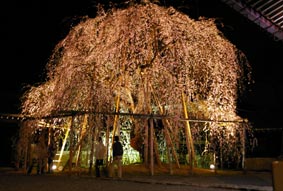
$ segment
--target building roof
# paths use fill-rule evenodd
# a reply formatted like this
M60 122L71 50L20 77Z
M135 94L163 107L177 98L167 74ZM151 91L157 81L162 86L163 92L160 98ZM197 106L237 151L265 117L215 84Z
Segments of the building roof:
M269 33L274 37L274 40L281 41L283 42L283 0L220 0L225 3L234 9L238 12L246 17L250 20L258 25L263 29Z

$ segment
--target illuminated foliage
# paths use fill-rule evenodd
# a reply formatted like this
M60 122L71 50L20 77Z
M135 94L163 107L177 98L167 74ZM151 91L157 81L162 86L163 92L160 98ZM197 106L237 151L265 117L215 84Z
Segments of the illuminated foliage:
M203 18L196 21L170 7L166 8L150 3L132 5L125 9L113 9L106 13L101 11L99 16L92 18L85 18L77 25L72 28L67 36L56 45L47 66L47 77L46 82L38 86L33 86L23 95L22 114L34 117L42 117L55 115L63 111L89 111L105 113L114 112L116 96L120 96L120 111L141 114L158 114L174 116L174 120L169 120L169 129L173 140L179 141L180 133L184 127L184 122L177 120L184 118L182 106L182 93L185 93L189 114L189 118L210 120L215 122L197 123L192 123L193 138L197 140L204 135L200 132L204 132L209 136L210 146L215 151L220 144L229 157L241 153L235 145L239 143L243 126L241 123L218 123L214 121L242 121L241 117L236 114L237 100L239 95L250 80L250 67L244 55L222 35L216 26L213 19L207 19ZM131 119L133 121L134 137L143 132L140 120Z

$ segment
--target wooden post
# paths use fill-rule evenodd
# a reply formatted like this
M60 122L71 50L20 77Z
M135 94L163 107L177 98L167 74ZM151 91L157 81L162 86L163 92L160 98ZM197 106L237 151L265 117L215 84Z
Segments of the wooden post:
M149 156L149 149L151 149L150 145L151 143L150 141L151 137L149 136L149 132L151 127L149 125L151 119L148 119L148 117L145 121L145 141L144 146L145 144L144 151L145 151L144 156L145 160L145 164L150 166L151 169L151 164L149 164L149 160L148 162ZM144 106L145 112L151 113L150 104L150 102L148 90L148 83L147 78L145 75L143 86L144 84L143 92ZM151 156L150 157L151 159Z
M69 157L69 172L73 171L72 170L72 166L73 154L73 145L74 129L74 124L73 126L74 118L76 117L72 116L72 118L70 128L70 142Z
M80 164L81 153L82 141L84 137L85 133L88 120L88 114L85 114L84 117L83 123L81 128L80 129L80 136L78 140L78 144L77 142L78 146L77 145L78 149L75 150L79 150L76 152L78 153L76 159L76 166L79 166Z
M180 168L179 159L178 161L177 153L175 149L171 139L168 131L168 127L166 125L164 128L165 138L166 136L166 141L169 147L171 147L172 151L172 153L176 161L177 167Z
M110 151L112 151L112 147L114 142L114 137L116 133L117 128L117 124L119 117L119 115L115 115L113 127L112 134L112 139L110 147ZM117 113L119 112L120 98L120 92L117 97L116 104L115 112ZM112 161L112 157L113 157L111 152L107 154L111 155L110 156L110 164ZM108 138L110 135L110 134L108 131ZM106 130L109 131L109 128ZM109 138L107 139L109 140Z
M283 157L283 129L281 127L281 148L280 157Z
M183 105L184 113L186 121L185 133L186 137L186 143L189 155L190 155L190 160L191 170L193 173L193 169L194 165L193 166L194 160L194 147L191 133L190 129L190 125L188 120L188 116L187 107L185 96L183 92L182 93Z
M49 156L49 153L50 155L49 150L51 143L51 133L52 129L50 128L48 128L48 138L47 145L48 151L47 151ZM47 162L46 165L46 170L48 173L49 169L51 169L51 165L50 167L49 162Z
M95 139L95 131L94 129L96 128L92 127L91 130L91 145L90 158L89 173L91 176L92 174L92 167L94 163L93 159L94 157L94 153Z
M154 129L153 118L150 118L150 170L152 177L154 174L154 155L153 150L154 144L153 146L154 142L154 138L153 136L154 132Z
M242 141L242 169L245 169L245 164L246 152L245 154L246 146L245 148L246 140L245 142L246 137L246 133L245 126L243 128L243 133L241 143Z
M30 134L28 137L27 134L24 134L25 140L23 144L25 145L24 156L24 164L23 168L24 168L26 172L28 166L27 162L28 163L30 159L29 158L29 150L30 150L29 148L31 143L30 142ZM25 128L27 128L27 124L25 123L23 127L21 127L21 133L25 133Z
M28 143L25 148L24 157L24 164L23 168L26 170L28 166L27 163L28 163L30 159L28 158L29 154L29 147L30 143L28 140Z
M149 148L148 143L149 138L148 133L148 128L149 130L148 125L148 119L146 119L145 122L144 127L145 133L144 137L145 135L144 142L144 161L145 165L149 165L148 162L148 152Z
M114 142L114 137L116 133L117 129L117 124L119 117L119 115L115 115L113 127L112 142L112 146ZM119 111L120 97L120 92L117 97L116 103L116 107L115 110L117 114Z

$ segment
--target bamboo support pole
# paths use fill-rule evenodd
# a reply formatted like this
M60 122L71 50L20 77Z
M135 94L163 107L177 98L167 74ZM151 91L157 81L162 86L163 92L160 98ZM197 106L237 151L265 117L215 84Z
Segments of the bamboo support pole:
M177 156L177 152L176 151L173 142L172 144L172 140L168 131L168 128L166 127L170 127L170 124L168 120L166 119L161 121L163 122L163 123L165 127L165 132L166 140L169 146L171 147L172 151L174 157L178 168L180 168L179 160ZM164 114L164 110L160 103L160 101L158 100L156 95L154 94L153 89L151 85L151 84L148 85L150 86L153 96L153 97L155 101L159 108L161 116L162 115Z
M175 150L171 137L170 139L170 135L168 131L168 129L165 125L164 131L167 142L170 147L171 147L173 156L175 158L176 162L178 168L180 168L180 165L176 150Z
M73 171L72 170L73 153L73 146L74 142L73 144L74 130L74 118L76 117L72 116L72 118L70 128L70 144L69 155L69 159L68 163L69 167L69 172Z
M51 143L51 133L52 129L50 128L48 128L48 138L47 145L48 151L47 151L49 156L49 153L50 155L49 150ZM50 170L51 166L49 166L49 163L47 162L46 165L46 170L47 172L49 168Z
M87 114L83 116L85 117L84 118L82 126L80 129L80 136L78 140L79 141L78 144L78 149L77 153L79 153L75 156L77 156L76 159L76 166L80 165L81 150L83 137L84 137L85 133L88 120L88 114Z
M79 141L76 146L77 147L74 147L73 151L74 153L78 151L78 150L82 145L83 141L88 134L85 132L84 132L81 139ZM63 153L65 145L65 143L64 143L61 149L61 153ZM65 136L66 139L68 136L68 131ZM61 156L62 156L60 153L60 157L58 161L61 161ZM67 165L69 163L70 159L70 157L67 162Z
M119 115L115 115L113 127L112 142L112 146L114 142L114 137L116 133L117 129L118 123L117 124L119 117ZM117 114L119 112L120 98L120 92L117 97L116 103L116 107L115 110Z
M72 140L74 138L72 137L73 131L73 122L74 118L73 116L72 121L70 124L70 127L68 128L66 133L65 136L62 147L61 148L60 155L58 160L58 164L60 164L63 153L67 140L67 139L70 134L70 144L69 159L67 161L66 165L68 164L70 173L72 170L73 164L72 162L74 157L74 153L76 153L79 149L81 146L86 135L86 131L83 131L80 139L79 140L79 141L75 146Z
M62 147L61 145L61 149L59 155L58 161L56 161L58 166L60 165L62 158L63 154L66 144L68 136L69 136L70 128L67 128L63 142Z
M185 132L186 136L186 141L188 152L190 156L189 155L190 159L190 162L192 173L193 171L194 164L193 166L195 156L194 155L194 148L193 141L190 129L190 125L188 120L184 121L186 122ZM182 92L183 107L184 111L185 118L188 119L188 114L186 101L184 93Z
M117 128L117 124L119 117L119 115L115 115L114 120L113 128L112 133L112 138L111 142L110 149L112 152L112 147L114 142L114 137L116 133ZM119 93L116 100L116 105L115 112L117 113L119 111L120 99L120 93ZM110 157L110 162L112 162L112 154L111 152L109 153L108 153ZM108 141L109 140L110 135L109 128L108 126L107 132L108 130L107 134L108 132ZM108 151L108 146L107 149ZM108 142L107 140L107 144Z

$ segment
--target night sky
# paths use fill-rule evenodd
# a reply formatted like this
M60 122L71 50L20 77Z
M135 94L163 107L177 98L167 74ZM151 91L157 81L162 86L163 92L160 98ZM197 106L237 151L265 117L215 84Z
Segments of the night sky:
M64 0L53 0L43 1L30 0L26 1L14 0L1 5L1 68L0 81L1 85L0 94L0 113L19 113L20 97L24 91L24 86L31 85L41 82L45 79L45 66L54 47L60 40L66 36L71 25L75 24L81 16L85 15L94 16L95 9L91 0L81 0L77 2ZM219 25L219 29L225 34L226 38L236 45L238 49L242 50L252 65L255 84L251 88L251 92L247 94L239 100L239 106L238 110L240 115L248 119L253 123L255 128L283 128L281 121L283 114L283 101L282 97L283 85L283 76L280 69L283 63L283 42L277 41L268 33L223 3L218 0L195 0L193 6L185 11L190 13L192 17L201 16L217 18L218 23L222 22L224 25ZM5 133L1 133L1 139L10 140L9 136L13 134L17 128L13 124L0 122L0 127Z

